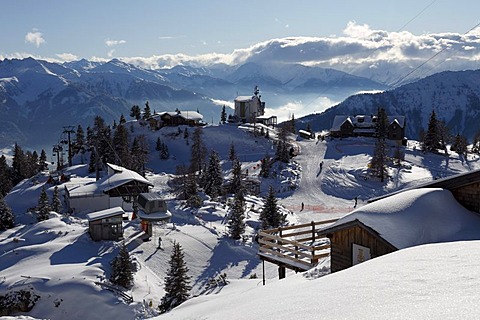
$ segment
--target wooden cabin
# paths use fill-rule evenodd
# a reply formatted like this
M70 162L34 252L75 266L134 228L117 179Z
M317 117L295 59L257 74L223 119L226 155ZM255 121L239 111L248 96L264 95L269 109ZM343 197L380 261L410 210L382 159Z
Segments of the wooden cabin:
M342 270L367 260L402 249L414 246L431 243L473 240L480 240L480 214L468 209L458 202L451 191L443 188L429 188L425 187L400 192L388 197L383 198L359 208L330 226L317 232L319 237L326 237L330 239L331 253L331 272Z
M112 208L90 213L86 215L87 219L89 223L89 232L91 237L94 241L107 240L112 240L116 241L122 239L123 235L122 218L125 212L120 206Z
M373 137L377 136L377 115L372 115L368 116L364 115L349 116L345 115L337 115L334 119L333 124L330 130L330 135L333 137L356 137L360 136L367 137ZM402 143L406 144L405 136L406 116L388 116L387 139L397 141L402 141Z

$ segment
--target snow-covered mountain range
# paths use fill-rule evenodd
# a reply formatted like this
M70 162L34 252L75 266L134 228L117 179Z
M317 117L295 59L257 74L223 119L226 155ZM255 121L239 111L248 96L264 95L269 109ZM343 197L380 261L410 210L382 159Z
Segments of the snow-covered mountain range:
M149 70L125 63L117 59L102 63L83 60L62 64L29 58L20 60L16 59L0 61L0 113L2 125L0 131L0 145L4 146L16 142L31 147L41 144L55 143L63 126L80 124L89 126L96 115L100 115L109 123L119 119L121 114L128 116L132 104L143 106L147 100L154 111L170 111L176 108L198 110L204 115L205 122L218 122L221 104L213 101L225 101L231 103L237 94L249 94L255 85L259 85L272 95L281 94L294 95L298 93L314 93L333 86L338 90L347 91L346 96L364 88L373 89L385 88L382 84L366 79L330 69L297 65L282 65L249 63L235 68L217 65L211 68L176 67L169 69Z
M467 70L469 71L442 72L394 89L379 93L368 93L351 96L341 103L327 110L321 114L307 116L298 120L305 123L310 122L314 130L327 129L331 127L335 115L342 114L348 115L365 114L376 114L379 107L384 107L389 115L405 115L407 119L406 134L409 139L417 139L421 128L426 130L431 112L435 110L438 119L445 121L452 134L463 134L471 140L476 132L480 129L480 74L480 70Z

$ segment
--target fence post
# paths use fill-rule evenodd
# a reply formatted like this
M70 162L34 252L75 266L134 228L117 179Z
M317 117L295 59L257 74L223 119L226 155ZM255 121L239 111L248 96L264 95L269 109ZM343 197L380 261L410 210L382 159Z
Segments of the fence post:
M312 233L312 240L314 243L315 239L315 222L313 221L311 221Z

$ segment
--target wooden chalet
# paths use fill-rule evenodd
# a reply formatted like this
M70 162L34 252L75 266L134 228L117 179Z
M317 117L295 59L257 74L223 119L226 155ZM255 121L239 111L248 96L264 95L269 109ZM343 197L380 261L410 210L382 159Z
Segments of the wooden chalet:
M329 134L333 137L356 137L360 136L367 137L375 137L377 134L377 115L372 115L368 116L364 115L349 116L345 115L337 115L334 119L332 127ZM405 136L406 116L388 116L387 139L391 140L400 141L406 143Z
M116 165L107 163L107 175L97 181L79 182L73 179L69 183L65 185L65 194L67 207L70 212L95 211L111 208L119 206L128 211L133 210L133 200L141 193L148 192L150 187L153 187L153 184L136 172Z
M480 169L464 173L455 175L448 177L431 181L408 189L407 190L422 188L443 188L449 190L453 195L455 199L467 209L480 213ZM383 196L370 199L368 202L373 202L390 196L396 194L405 190L404 190L388 194Z
M319 231L318 236L324 236L330 239L331 253L331 272L335 272L376 257L401 249L418 245L430 243L470 240L480 240L480 215L476 212L469 210L456 200L452 192L447 189L424 187L416 189L411 189L377 200L362 207L345 216L329 227Z
M107 209L91 213L86 216L89 223L89 233L92 239L96 241L105 240L112 240L116 241L123 238L122 216L126 213L121 207L115 207L113 208Z
M157 113L153 115L147 120L151 129L153 130L157 130L165 126L178 126L182 125L195 126L203 126L207 124L203 120L203 115L195 111L182 111L177 109L176 111L172 112L165 112Z

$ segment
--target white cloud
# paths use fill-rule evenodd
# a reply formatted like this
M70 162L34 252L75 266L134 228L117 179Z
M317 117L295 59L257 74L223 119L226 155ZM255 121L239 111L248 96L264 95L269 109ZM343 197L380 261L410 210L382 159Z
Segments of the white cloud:
M36 29L33 29L32 32L28 32L25 37L25 42L34 44L37 48L41 45L47 42L45 40L43 37L43 34Z
M107 56L111 58L111 56L112 58L115 52L115 49L112 49L108 51Z
M162 36L158 37L158 39L163 40L168 40L175 39L175 37L171 36Z
M74 61L78 60L78 56L75 55L70 53L60 53L62 54L57 54L55 55L61 59L61 60L66 61Z
M127 42L124 40L106 40L105 43L108 47L111 47L116 46L121 44L125 44Z

